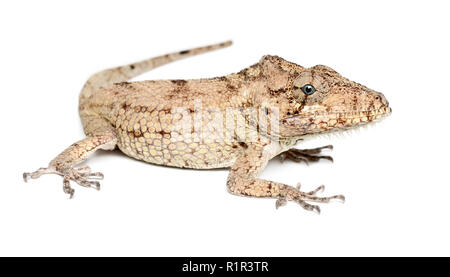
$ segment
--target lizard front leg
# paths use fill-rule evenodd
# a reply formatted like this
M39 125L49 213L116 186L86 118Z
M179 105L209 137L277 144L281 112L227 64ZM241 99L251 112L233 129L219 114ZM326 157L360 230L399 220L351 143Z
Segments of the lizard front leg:
M94 179L103 179L103 174L99 172L91 172L90 168L87 166L77 168L73 167L85 160L98 149L112 150L116 147L117 139L116 132L108 131L97 135L93 135L75 143L70 146L49 163L48 168L41 168L31 173L24 173L23 176L25 183L29 178L36 179L45 174L56 174L63 177L63 191L68 194L72 198L75 190L71 188L70 181L73 181L84 187L92 187L98 189L100 188L100 183Z
M268 197L278 199L276 203L277 208L283 205L288 201L293 201L301 205L304 209L320 213L320 208L316 205L311 205L306 201L326 203L333 199L345 201L344 195L336 195L328 197L317 197L316 193L323 190L323 185L310 192L301 192L299 185L297 188L284 184L258 178L258 174L264 169L271 156L268 146L250 145L240 157L236 161L232 167L227 182L227 187L230 192L236 195L258 197Z

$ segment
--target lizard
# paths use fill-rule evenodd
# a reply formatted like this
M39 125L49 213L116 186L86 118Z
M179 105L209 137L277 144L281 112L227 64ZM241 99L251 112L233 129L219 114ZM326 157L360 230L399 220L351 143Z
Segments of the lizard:
M56 174L63 177L63 191L72 198L75 192L70 183L74 182L84 187L100 188L100 181L104 176L99 172L92 172L89 166L77 166L98 150L113 150L117 148L130 157L149 163L172 167L198 169L231 168L225 185L230 193L241 196L275 198L277 208L292 200L305 209L320 213L319 206L310 202L327 203L334 199L344 202L345 197L341 195L322 197L316 195L324 190L323 185L309 192L301 191L300 184L296 187L258 177L272 158L288 159L297 162L313 162L322 159L334 160L329 156L321 155L323 149L332 149L332 145L309 149L297 149L294 145L305 138L325 133L344 131L379 120L390 114L392 110L383 94L346 78L328 66L318 65L307 68L273 55L265 55L256 63L238 72L219 77L185 80L151 80L129 82L132 78L158 67L174 61L230 46L232 41L180 51L101 71L91 76L84 85L79 96L79 113L86 138L71 145L50 162L48 166L23 175L25 183L30 178L35 179L44 174Z

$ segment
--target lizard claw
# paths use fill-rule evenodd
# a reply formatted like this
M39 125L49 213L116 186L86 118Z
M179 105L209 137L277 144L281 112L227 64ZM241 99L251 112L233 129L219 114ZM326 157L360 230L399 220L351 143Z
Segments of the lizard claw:
M299 204L303 208L309 211L313 211L320 214L320 210L319 206L306 203L309 202L327 203L334 199L339 200L343 203L345 201L345 197L342 195L337 195L325 197L319 197L315 195L318 193L324 191L325 186L323 185L319 186L315 189L308 192L304 192L300 190L301 186L299 182L296 187L287 186L281 197L277 200L276 205L276 209L286 204L287 200L291 200Z
M29 178L33 179L36 179L45 174L48 174L57 173L55 172L49 168L39 168L39 169L33 172L29 173L25 172L23 175L24 182L27 182Z
M85 178L89 178L103 180L104 176L101 172L91 172L91 170L89 166L83 166L85 167L75 168L75 170L77 170L80 175L81 176Z
M91 172L90 166L85 166L78 168L70 168L62 170L58 170L51 167L47 168L40 168L34 172L28 173L23 173L23 178L26 183L30 179L36 179L45 174L55 174L59 175L63 177L63 189L64 193L68 194L72 199L75 191L70 185L70 181L74 181L79 185L85 187L89 187L97 189L95 190L100 190L100 182L95 180L101 180L105 177L102 173L98 172Z
M74 181L80 186L93 188L100 191L100 182L94 179L103 179L104 175L99 172L92 173L90 167L87 166L79 168L71 168L65 171L63 175L64 179L64 192L70 194L70 198L74 197L73 196L74 190L70 186L70 181Z
M330 145L320 147L311 149L298 149L292 148L284 152L279 155L280 161L282 162L287 159L291 160L295 162L303 162L309 165L309 162L315 162L320 160L321 159L325 159L330 161L333 162L333 158L330 156L320 155L316 155L321 153L323 149L327 149L332 150L334 146Z
M296 200L295 200L300 206L306 210L316 212L318 214L322 213L321 212L320 207L317 205L313 205L306 203L304 200L298 199Z
M324 191L325 190L325 186L323 185L321 185L315 189L311 191L306 193L306 194L311 195L317 195L315 194L320 193Z
M288 203L287 202L286 198L279 198L277 199L275 205L277 210L280 207L284 206Z
M345 203L345 196L343 195L336 195L335 194L334 199L338 200L342 203Z
M64 177L63 182L63 189L64 193L68 194L70 195L69 199L73 198L73 196L75 191L72 187L71 189L70 182L70 180L68 178Z
M320 185L320 186L313 190L305 193L305 194L309 195L313 195L311 196L318 194L316 193L320 193L324 191L325 187L324 185ZM299 183L297 183L296 188L299 192L301 188L301 184Z

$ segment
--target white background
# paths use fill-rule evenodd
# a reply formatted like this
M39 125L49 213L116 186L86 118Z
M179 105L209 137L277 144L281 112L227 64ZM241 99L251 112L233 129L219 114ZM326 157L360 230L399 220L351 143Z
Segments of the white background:
M130 256L351 256L450 255L449 222L450 202L448 113L450 100L449 79L449 6L443 1L328 1L291 1L201 1L160 1L72 1L5 1L0 4L0 41L1 115L0 256L75 256L123 255ZM346 203L321 204L322 215L307 212L293 202L275 211L275 200L242 198L228 194L225 185L227 170L194 171L155 166L128 158L117 151L97 153L86 164L106 175L100 192L75 186L75 197L70 201L62 191L62 178L51 175L24 184L21 173L44 166L67 146L84 137L77 112L78 93L88 77L99 70L170 52L222 41L233 38L234 44L231 48L177 62L143 75L139 79L183 79L218 76L238 71L256 62L265 54L274 54L305 66L324 64L332 67L343 75L386 94L394 113L380 124L350 135L312 140L298 147L313 147L333 143L334 165L326 161L309 165L272 161L261 177L294 185L300 181L305 191L326 183L325 195L341 193L347 197Z

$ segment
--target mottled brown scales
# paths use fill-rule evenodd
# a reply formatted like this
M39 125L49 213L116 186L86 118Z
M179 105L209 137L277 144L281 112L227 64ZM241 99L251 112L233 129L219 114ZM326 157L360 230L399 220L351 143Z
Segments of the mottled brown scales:
M333 160L328 156L321 156L321 150L333 148L329 146L300 150L292 147L305 136L351 128L382 118L392 111L383 95L343 77L331 68L321 65L305 68L276 56L265 56L257 63L236 73L214 78L191 80L160 80L129 82L133 77L170 62L231 45L231 41L219 44L182 51L99 72L91 77L84 86L79 99L79 111L86 138L72 145L50 162L49 166L30 173L24 173L24 179L35 178L48 173L61 175L63 179L63 190L72 196L74 191L70 186L70 180L83 186L99 188L98 180L104 176L100 173L92 173L88 167L75 167L98 149L111 150L117 147L128 156L151 163L176 167L202 169L231 167L227 185L229 192L239 195L277 198L276 207L283 205L288 201L296 202L306 209L320 212L319 207L307 202L327 202L333 199L345 200L343 196L317 197L317 193L323 190L323 186L309 192L301 192L300 188L257 178L270 159L280 155L281 160L288 159L299 162L311 162L323 159Z

